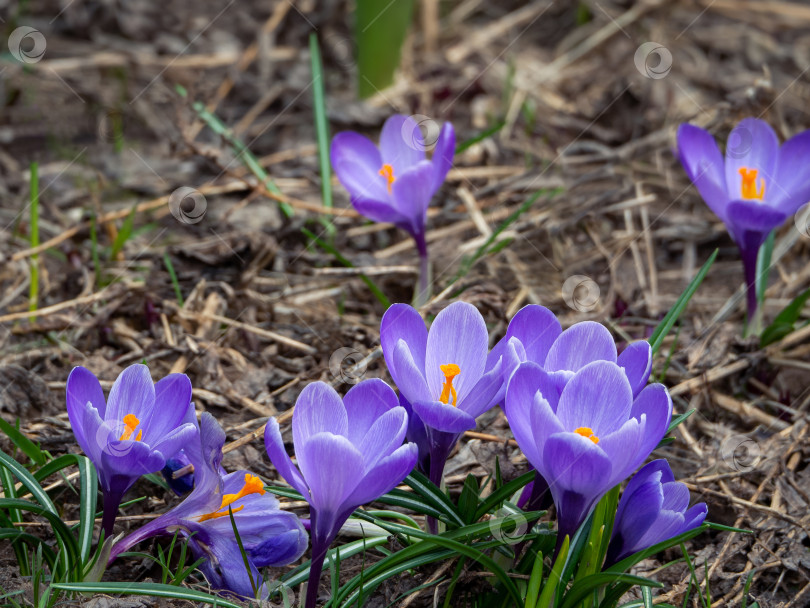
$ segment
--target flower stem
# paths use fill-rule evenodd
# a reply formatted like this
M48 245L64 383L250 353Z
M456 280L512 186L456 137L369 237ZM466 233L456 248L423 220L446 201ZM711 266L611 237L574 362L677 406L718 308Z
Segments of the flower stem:
M113 533L113 527L118 513L119 507L122 497L122 493L105 490L103 492L103 506L102 529L106 538L112 537Z
M763 311L759 308L758 293L757 258L759 249L754 249L753 254L749 251L741 250L741 255L743 263L746 286L747 315L747 319L744 336L760 335L762 328L762 321Z
M431 449L429 480L435 485L440 489L441 489L446 458L446 454L439 454L439 450ZM437 534L438 528L438 521L432 517L427 517L427 521L428 531L432 534Z
M416 308L423 306L430 299L432 282L431 277L431 270L429 256L426 242L424 234L415 234L413 237L415 241L420 258L420 269L418 282L416 286L413 303Z

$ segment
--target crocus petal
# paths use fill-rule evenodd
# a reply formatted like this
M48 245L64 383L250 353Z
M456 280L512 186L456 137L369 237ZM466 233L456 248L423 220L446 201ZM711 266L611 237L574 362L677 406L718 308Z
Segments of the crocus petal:
M433 193L431 190L432 166L429 161L423 161L401 174L392 185L392 192L395 208L400 214L409 220L408 226L400 226L414 235L420 235L425 232L426 214Z
M646 548L673 537L680 533L683 529L684 525L684 514L680 512L665 510L660 510L653 524L635 543L638 548Z
M374 469L368 472L358 485L349 500L352 505L359 506L368 502L375 500L395 487L412 471L417 461L417 448L415 444L410 443L401 446L388 456L378 462Z
M665 386L658 384L651 384L644 388L635 399L630 413L631 417L640 420L643 414L646 418L645 432L638 450L644 454L644 458L652 452L667 432L672 414L672 400Z
M571 432L552 434L545 443L543 457L544 464L542 473L549 483L553 494L565 490L590 497L596 496L595 489L603 487L604 481L610 477L611 465L609 458L600 448L587 438Z
M68 413L70 413L71 408L79 405L84 406L89 403L96 409L100 417L104 420L106 409L106 403L100 383L94 374L84 367L78 366L71 371L66 384L66 397Z
M758 170L756 185L759 190L760 179L764 180L766 189L765 193L766 199L770 193L769 188L775 174L776 163L779 146L778 138L768 123L760 119L746 118L737 125L729 135L726 148L725 165L726 186L730 201L742 199L742 177L740 173L741 168ZM730 208L728 214L728 219L733 219L733 214Z
M108 477L121 476L131 478L133 482L142 475L159 471L165 464L165 458L159 451L154 451L145 443L132 440L119 441L113 440L103 447L100 457L100 467Z
M395 179L399 179L400 175L418 163L425 160L425 143L419 126L413 118L402 115L394 115L386 120L381 131L380 140L380 150L382 161L393 166Z
M164 434L182 424L188 417L189 409L194 410L191 402L192 388L190 380L185 374L176 373L166 376L154 385L155 397L154 411L148 425L144 425L143 441L155 446L160 437ZM166 451L166 455L174 455L174 453Z
M780 226L789 217L784 212L753 201L745 201L740 200L729 203L728 208L729 215L728 224L733 236L739 245L743 246L744 233L750 232L759 236L759 245L763 242L770 231Z
M547 426L534 426L532 422L532 409L542 409L541 418L556 421L558 433L563 430L547 401L541 393L538 403L534 401L541 390L541 385L546 375L540 366L531 362L527 362L520 365L511 377L507 389L504 402L504 410L514 437L529 462L536 468L540 465L542 450L537 447L539 443L534 434L547 431Z
M431 160L433 167L433 181L431 190L433 194L442 186L452 165L455 149L455 133L451 123L445 122L441 129L433 151L433 155Z
M343 402L347 414L348 428L348 438L355 445L359 445L365 438L369 430L380 417L390 410L399 406L399 401L393 389L380 379L376 378L358 384L352 387L344 397Z
M151 446L152 450L173 456L186 446L198 440L198 428L189 422L161 435L157 441Z
M787 214L793 214L803 205L810 200L810 173L807 166L807 160L810 156L810 129L796 135L784 143L779 150L775 176L767 186L767 197L769 205Z
M659 486L663 482L673 481L671 470L668 463L665 459L658 459L650 462L643 466L630 480L627 485L617 508L616 521L621 520L624 509L634 494L646 485L652 483ZM663 479L666 474L669 478Z
M101 447L106 444L110 429L102 427L104 423L100 414L103 413L104 405L103 395L100 385L95 377L86 369L77 366L71 373L67 381L66 396L67 410L71 426L78 443L86 455L95 463L99 461ZM99 412L97 405L100 397L103 410Z
M519 339L525 350L527 359L544 367L549 350L556 340L561 336L562 330L559 322L554 314L548 309L539 305L527 305L517 312L510 322L506 333L506 337L515 337Z
M652 354L651 345L646 341L642 340L629 344L618 357L617 362L619 366L623 368L630 384L634 395L637 395L645 386L649 378L652 367Z
M195 559L206 558L199 567L213 589L229 591L245 598L255 598L255 592L251 583L262 586L258 594L261 599L269 596L269 591L264 584L262 576L252 561L247 560L247 568L238 545L235 541L232 534L228 537L218 533L206 534L205 527L197 525L190 528L190 532L196 532L188 541Z
M352 196L351 202L356 211L368 219L378 223L391 223L397 226L410 226L410 219L402 214L395 208L392 200L383 202L375 200Z
M421 400L430 400L431 394L423 370L417 367L413 352L405 340L400 339L395 346L392 358L394 363L394 368L390 370L399 389L410 402Z
M336 135L332 141L330 151L331 162L337 176L340 181L353 198L383 202L390 201L390 196L387 190L386 178L379 173L383 165L382 158L378 149L369 139L355 132L343 132Z
M626 421L619 429L612 433L600 436L599 447L608 455L612 466L611 477L603 482L605 490L619 483L630 475L646 458L650 454L642 452L639 448L643 443L646 426L646 420L643 416L640 421L633 418Z
M324 515L340 513L343 502L356 488L360 480L360 472L364 470L363 456L346 437L325 432L302 438L302 443L295 442L300 470L310 489L310 504ZM293 427L295 431L295 421Z
M617 365L608 361L596 361L582 368L567 384L562 393L556 413L564 427L570 431L583 427L588 427L599 437L614 432L624 424L630 414L633 401L630 385L622 369Z
M727 215L726 208L729 198L726 188L726 181L724 171L724 161L714 138L705 130L693 125L683 124L678 129L677 137L679 158L688 176L697 188L701 196L710 208L721 220L726 221Z
M298 469L293 463L286 451L278 423L275 418L270 418L266 424L264 438L266 451L273 465L282 477L308 501L309 496L309 487Z
M400 339L404 340L411 352L415 365L419 370L424 371L428 332L423 319L413 307L405 304L392 304L383 316L380 327L380 335L381 345L386 364L395 382L397 382L397 377L393 355L394 348Z
M456 407L436 401L417 401L412 403L412 407L414 411L420 418L426 426L443 432L452 433L459 433L469 430L474 429L476 425L475 419L471 415Z
M380 460L388 455L403 443L407 429L407 412L403 407L396 406L379 417L370 428L368 432L361 441L354 444L362 453L364 462L364 474L374 468Z
M293 439L296 450L310 437L321 432L327 432L338 435L347 436L348 430L348 420L346 410L340 397L333 387L323 382L314 382L307 385L301 392L296 402L293 417ZM295 452L301 466L301 456Z
M502 365L500 360L495 366L484 374L463 400L459 400L457 406L474 418L476 418L496 404L496 398L503 394L502 390L504 383L503 375L501 369Z
M601 324L591 321L585 321L576 324L561 333L551 347L543 367L548 371L556 371L560 370L577 371L586 365L595 361L609 361L615 363L617 359L615 343L609 331Z
M440 365L455 364L461 369L459 375L453 379L453 386L457 392L458 402L462 401L479 380L485 368L488 346L488 333L483 317L473 305L465 302L455 302L440 312L435 318L428 335L425 374L432 399L439 399L446 378L440 369Z
M677 482L663 483L663 492L664 498L662 506L663 509L679 511L683 512L688 508L690 497L689 490L684 484Z
M703 523L708 511L706 503L698 503L684 513L684 523L683 528L679 533L679 534L695 528Z
M112 421L121 421L126 415L131 414L138 418L143 428L148 428L150 420L154 410L155 396L155 388L147 366L140 364L136 364L128 367L121 372L115 381L109 395L105 420Z

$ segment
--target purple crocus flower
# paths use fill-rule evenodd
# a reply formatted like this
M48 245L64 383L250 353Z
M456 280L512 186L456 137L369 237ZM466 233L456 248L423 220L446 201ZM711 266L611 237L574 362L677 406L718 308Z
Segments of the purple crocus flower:
M667 460L659 459L651 462L642 467L630 481L619 502L611 540L607 553L606 568L635 553L643 550L700 526L707 515L707 504L699 503L689 508L689 491L685 484L676 481Z
M139 542L154 536L171 536L177 532L186 537L195 559L205 558L200 568L213 588L229 591L248 598L267 597L268 593L258 569L267 566L282 566L297 560L307 548L307 535L300 520L293 513L281 511L275 497L265 491L261 480L245 470L223 475L220 464L226 435L211 414L205 412L201 418L199 440L185 452L194 466L195 488L181 503L116 543L111 552L109 563ZM230 516L231 512L248 559L249 574L235 537Z
M102 527L107 537L111 535L121 499L141 475L159 471L165 466L166 458L174 455L186 444L196 440L197 430L194 409L191 399L191 383L185 374L170 374L154 385L146 365L135 364L128 367L117 377L106 402L99 381L91 372L83 367L73 368L67 382L66 391L67 409L72 429L79 445L96 467L104 501Z
M678 151L681 162L688 175L709 207L725 224L730 234L740 249L745 274L749 325L754 319L758 304L756 294L756 263L759 250L769 234L810 199L810 166L807 161L810 156L810 129L798 134L780 146L776 134L765 121L747 117L733 129L729 136L724 160L714 139L707 131L689 124L680 125L677 133Z
M266 424L265 441L268 456L284 479L310 503L312 553L306 607L313 608L316 602L318 585L326 552L343 524L357 507L374 500L392 489L408 475L416 463L417 451L415 444L403 444L408 422L406 410L399 406L395 392L381 379L368 379L354 386L342 400L333 388L322 382L315 382L306 386L298 397L292 419L293 441L298 467L287 454L278 423L273 417Z
M402 115L393 115L383 124L379 148L367 138L355 132L341 132L334 137L331 146L331 163L340 181L349 192L352 204L359 213L376 222L389 222L410 233L415 240L421 261L421 269L418 302L426 301L429 288L429 270L427 246L425 238L427 209L432 198L442 185L451 166L455 147L455 137L452 125L446 122L440 131L431 160L426 160L425 152L426 146L418 124L413 118Z
M611 488L630 475L648 456L667 432L672 410L671 398L662 384L650 384L634 398L631 385L624 370L618 365L609 361L595 361L584 366L573 374L560 394L554 378L537 364L530 362L522 363L510 378L505 399L505 412L515 439L528 460L548 483L556 507L558 519L558 547L565 535L572 536L602 496Z
M475 307L466 302L455 302L439 313L428 331L422 318L414 308L404 304L394 304L384 313L380 331L382 348L387 367L401 394L421 423L411 420L409 437L419 446L421 468L429 464L428 474L432 482L440 486L446 459L463 431L475 428L477 417L495 404L502 387L501 358L488 358L488 332L483 318Z

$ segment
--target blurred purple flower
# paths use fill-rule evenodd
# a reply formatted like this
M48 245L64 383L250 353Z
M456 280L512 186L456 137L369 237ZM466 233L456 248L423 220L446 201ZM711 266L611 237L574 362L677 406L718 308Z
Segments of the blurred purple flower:
M359 213L376 222L389 222L410 233L415 240L422 263L419 290L423 295L427 293L429 272L427 246L425 238L427 210L432 198L442 185L451 166L455 148L455 135L451 123L445 123L439 133L431 161L426 160L425 152L426 146L418 124L413 118L402 115L393 115L383 124L379 147L367 138L355 132L339 132L332 140L330 157L335 173L350 195L352 205Z
M90 371L82 367L74 367L67 381L66 392L67 409L72 429L79 445L96 467L104 501L102 527L107 537L111 536L114 523L122 497L142 475L159 471L165 466L166 458L174 455L185 445L196 440L197 431L194 407L191 401L191 383L185 374L171 374L154 385L146 365L135 364L128 367L117 377L106 402L99 381Z
M613 362L603 360L587 364L574 373L560 394L554 378L533 362L522 363L510 378L505 399L505 412L516 440L528 460L547 481L556 506L558 521L558 547L565 535L572 536L598 501L607 491L627 477L643 462L665 435L671 418L672 406L670 397L664 385L650 384L634 398L631 385L623 369Z
M396 393L380 379L368 379L354 386L342 400L333 388L322 382L315 382L306 386L296 402L292 423L293 441L298 468L287 454L277 420L271 418L266 425L265 443L268 456L284 479L310 503L312 556L306 607L315 607L318 585L326 552L343 524L357 507L374 500L392 489L408 475L416 463L417 450L414 444L403 444L407 426L407 413L398 403Z
M699 503L689 508L689 492L685 484L676 481L667 461L659 458L643 466L630 481L619 502L611 540L607 553L606 568L631 555L700 526L707 515L707 504Z
M706 203L723 222L740 249L747 287L749 324L754 318L758 305L756 293L756 263L759 250L771 231L778 227L810 199L810 165L806 162L810 155L810 129L798 134L780 146L776 134L765 121L747 117L733 129L729 136L724 160L714 139L707 131L689 124L680 125L677 133L678 151L681 163Z
M475 307L466 302L455 302L439 313L428 331L422 318L413 307L403 304L394 304L384 313L380 331L383 354L390 373L400 392L404 406L409 406L417 420L410 419L408 438L418 444L420 467L436 485L440 485L446 459L461 434L476 427L476 417L495 405L502 386L501 358L488 358L488 332L483 318Z
M195 559L205 558L200 568L213 588L229 591L246 598L267 597L268 591L257 568L286 565L296 560L307 550L307 535L299 519L293 513L281 511L275 497L265 491L261 480L245 470L222 475L221 463L225 434L211 414L203 413L200 426L200 436L195 445L186 447L189 460L194 466L195 488L181 503L116 543L111 552L109 563L139 542L154 536L171 536L177 532L186 537ZM229 506L248 560L249 574L235 537L229 511Z

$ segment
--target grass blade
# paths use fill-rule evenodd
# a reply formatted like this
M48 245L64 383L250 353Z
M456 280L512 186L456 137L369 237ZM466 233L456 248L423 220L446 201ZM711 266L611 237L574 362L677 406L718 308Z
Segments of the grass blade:
M704 264L674 305L652 333L648 340L651 345L653 355L657 352L671 329L688 304L690 300L704 279L710 268L714 262L719 250L716 249Z
M357 45L358 77L358 93L361 98L367 98L392 84L395 72L399 65L401 48L412 19L414 0L392 0L388 3L377 0L357 0L355 12L355 40Z
M39 246L40 241L39 234L39 199L38 166L37 162L32 162L30 166L30 225L29 229L30 239L30 247L33 249ZM38 253L31 256L30 284L29 293L29 310L34 311L38 309L39 275ZM34 322L36 316L31 315L30 321Z
M80 485L80 520L78 533L79 549L82 564L86 563L91 555L98 488L97 474L94 465L87 457L79 457L78 461Z
M326 107L326 98L322 59L316 33L310 33L309 44L313 84L313 100L314 120L316 132L323 205L330 208L333 206L333 202L331 182L331 172L329 130ZM328 218L322 218L331 235L335 230L333 225Z
M128 595L142 595L200 602L215 605L221 608L243 608L243 605L228 601L219 596L209 594L201 591L165 584L149 582L126 583L110 582L89 582L85 583L55 583L51 585L53 589L77 593Z

